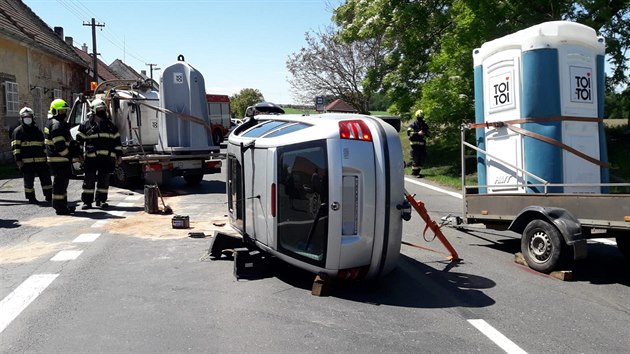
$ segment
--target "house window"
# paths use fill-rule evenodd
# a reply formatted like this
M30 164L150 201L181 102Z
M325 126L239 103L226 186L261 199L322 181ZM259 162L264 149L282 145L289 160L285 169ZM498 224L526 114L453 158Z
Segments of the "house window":
M7 116L17 116L19 113L19 105L18 84L15 82L8 81L4 83L5 87L5 91L6 111Z

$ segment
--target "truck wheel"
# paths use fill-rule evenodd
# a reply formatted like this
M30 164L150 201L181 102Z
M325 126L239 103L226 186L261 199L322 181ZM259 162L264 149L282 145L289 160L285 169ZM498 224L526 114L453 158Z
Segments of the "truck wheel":
M189 175L183 176L183 177L187 184L191 186L196 185L198 185L203 179L203 175L199 174L195 174L193 175Z
M538 219L530 222L524 230L521 240L521 252L529 267L540 272L547 273L551 272L560 264L563 245L563 241L560 233L557 228L548 222Z
M121 188L128 189L134 186L135 180L129 176L122 166L116 166L111 176L111 183L115 186Z
M223 140L223 136L220 129L215 129L214 132L213 137L215 144L219 145Z

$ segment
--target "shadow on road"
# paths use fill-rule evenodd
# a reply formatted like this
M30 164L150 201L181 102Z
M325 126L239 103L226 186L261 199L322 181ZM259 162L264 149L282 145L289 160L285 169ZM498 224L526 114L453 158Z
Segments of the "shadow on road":
M586 259L575 261L564 269L573 271L572 277L572 281L577 282L588 282L592 284L618 284L630 286L630 263L617 248L616 246L599 243L592 243L588 242L588 255ZM520 236L512 233L504 232L462 229L457 230L484 242L475 245L490 248L504 253L515 254L521 251L520 244Z

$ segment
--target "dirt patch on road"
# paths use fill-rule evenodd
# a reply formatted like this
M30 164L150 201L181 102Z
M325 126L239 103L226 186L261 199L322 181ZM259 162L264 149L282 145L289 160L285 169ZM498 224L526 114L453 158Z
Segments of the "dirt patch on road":
M67 243L60 242L52 243L38 241L34 242L21 243L15 246L0 248L0 264L19 263L28 263L42 256L56 252L64 248L67 248Z
M215 231L222 231L231 230L227 221L227 217L202 217L193 215L189 217L189 228L185 229L176 229L172 228L172 219L174 215L151 214L140 212L132 214L126 214L124 219L109 222L104 226L109 232L129 235L133 237L149 239L173 239L189 237L189 232L202 232L209 236ZM179 210L176 203L171 205L174 210Z

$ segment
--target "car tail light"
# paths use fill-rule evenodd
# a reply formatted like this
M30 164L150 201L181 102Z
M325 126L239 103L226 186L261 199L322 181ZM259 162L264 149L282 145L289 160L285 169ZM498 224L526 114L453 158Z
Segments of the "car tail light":
M372 142L372 136L371 132L369 128L365 122L361 120L349 120L345 121L339 121L339 128L340 138L344 139L355 140L368 141Z
M271 213L272 217L275 217L276 215L276 185L277 184L273 183L271 185L271 194L270 198L271 202Z

